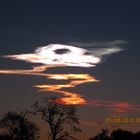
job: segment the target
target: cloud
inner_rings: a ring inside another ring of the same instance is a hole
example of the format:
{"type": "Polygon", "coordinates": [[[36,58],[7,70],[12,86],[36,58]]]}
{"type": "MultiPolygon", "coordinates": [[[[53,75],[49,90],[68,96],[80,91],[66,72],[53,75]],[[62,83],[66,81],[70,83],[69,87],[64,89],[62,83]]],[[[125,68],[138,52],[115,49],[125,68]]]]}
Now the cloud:
{"type": "Polygon", "coordinates": [[[93,101],[89,101],[88,104],[94,107],[99,107],[106,108],[113,111],[114,112],[122,113],[129,112],[140,111],[140,104],[133,104],[125,101],[121,101],[117,102],[119,101],[104,100],[91,100],[93,101]]]}
{"type": "Polygon", "coordinates": [[[89,54],[93,55],[100,58],[100,59],[104,57],[104,56],[108,56],[114,53],[121,52],[119,51],[125,50],[124,47],[121,46],[125,46],[123,45],[128,44],[126,41],[122,40],[114,40],[116,41],[100,42],[88,43],[74,42],[68,43],[71,44],[72,44],[76,46],[81,46],[83,48],[88,49],[89,54]]]}
{"type": "Polygon", "coordinates": [[[45,92],[49,91],[61,94],[65,97],[63,97],[52,101],[59,103],[68,105],[71,104],[87,104],[85,97],[81,96],[82,95],[76,93],[70,92],[63,90],[65,88],[73,88],[77,86],[78,85],[91,82],[98,82],[98,80],[94,77],[88,74],[49,74],[45,73],[45,69],[46,70],[52,66],[47,66],[44,65],[40,66],[36,66],[32,68],[34,69],[28,70],[0,70],[0,74],[15,74],[28,75],[32,75],[44,77],[48,79],[61,80],[69,80],[70,82],[63,84],[51,85],[47,84],[35,85],[33,86],[39,89],[39,91],[45,92]]]}
{"type": "Polygon", "coordinates": [[[95,48],[90,49],[90,50],[73,46],[68,45],[56,44],[51,44],[49,45],[37,48],[34,53],[25,54],[9,55],[8,55],[2,57],[25,61],[29,63],[39,63],[45,65],[56,65],[80,67],[91,67],[96,66],[96,64],[100,63],[103,56],[118,52],[123,50],[123,49],[119,47],[101,48],[95,48]]]}
{"type": "Polygon", "coordinates": [[[107,55],[118,52],[124,50],[119,46],[125,43],[124,41],[113,41],[115,42],[100,43],[96,43],[88,45],[88,44],[79,44],[76,45],[77,47],[70,45],[54,44],[46,45],[48,46],[39,47],[32,53],[25,54],[7,55],[3,56],[3,57],[12,59],[17,60],[24,61],[28,63],[36,63],[39,65],[37,66],[32,67],[32,69],[18,70],[0,70],[0,74],[14,74],[31,75],[44,77],[48,79],[58,80],[65,81],[65,84],[47,84],[49,83],[38,85],[34,85],[34,87],[38,88],[38,91],[45,92],[49,91],[61,94],[62,96],[64,96],[54,100],[49,100],[51,101],[67,105],[74,104],[87,105],[89,106],[106,108],[116,112],[138,111],[140,110],[140,106],[139,105],[131,104],[127,102],[118,102],[114,101],[98,100],[88,100],[83,96],[79,94],[81,93],[77,93],[66,91],[66,89],[73,88],[81,84],[89,83],[94,82],[100,82],[93,76],[88,74],[82,73],[77,74],[73,73],[69,74],[49,74],[45,72],[48,69],[52,67],[64,66],[83,67],[91,67],[95,66],[102,61],[102,58],[107,55]],[[81,46],[82,47],[87,45],[87,47],[83,48],[78,47],[81,46]],[[92,47],[88,47],[91,45],[92,46],[96,46],[97,48],[92,47]],[[104,48],[99,48],[102,47],[104,48]]]}
{"type": "Polygon", "coordinates": [[[75,46],[80,47],[88,49],[101,48],[109,48],[113,47],[111,48],[117,47],[121,47],[123,45],[128,44],[128,42],[123,40],[116,40],[112,41],[103,41],[97,42],[99,41],[93,42],[87,42],[89,43],[81,42],[72,42],[66,43],[73,46],[75,46]]]}
{"type": "Polygon", "coordinates": [[[55,92],[61,94],[63,94],[64,97],[56,99],[57,100],[50,100],[61,104],[69,105],[70,104],[87,104],[87,102],[85,98],[79,94],[78,94],[71,92],[69,92],[62,89],[65,88],[73,88],[77,86],[78,85],[91,82],[97,82],[99,81],[94,78],[95,77],[88,75],[90,74],[48,74],[48,79],[61,80],[69,80],[71,81],[65,84],[49,85],[48,84],[42,85],[36,85],[35,87],[39,88],[40,90],[38,91],[50,91],[55,92]]]}

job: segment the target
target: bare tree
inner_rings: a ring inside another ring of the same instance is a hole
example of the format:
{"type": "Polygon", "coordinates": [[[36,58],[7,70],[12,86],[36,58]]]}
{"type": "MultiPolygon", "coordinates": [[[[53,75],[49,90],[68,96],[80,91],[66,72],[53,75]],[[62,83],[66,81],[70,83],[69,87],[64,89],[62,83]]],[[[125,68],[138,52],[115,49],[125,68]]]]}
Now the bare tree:
{"type": "Polygon", "coordinates": [[[29,121],[27,117],[28,113],[29,112],[18,112],[20,113],[14,112],[9,112],[5,114],[0,120],[0,128],[4,130],[5,134],[6,135],[10,137],[10,140],[37,140],[39,137],[39,130],[35,125],[33,122],[29,121]]]}
{"type": "Polygon", "coordinates": [[[49,102],[46,100],[43,102],[45,103],[44,105],[40,105],[40,104],[36,102],[34,105],[34,113],[40,113],[42,117],[42,118],[48,125],[50,129],[50,133],[49,136],[51,139],[52,140],[66,140],[71,139],[69,140],[76,139],[72,135],[78,132],[81,132],[81,130],[75,125],[79,124],[79,120],[76,113],[76,108],[75,110],[74,106],[71,106],[59,104],[53,102],[49,102]]]}

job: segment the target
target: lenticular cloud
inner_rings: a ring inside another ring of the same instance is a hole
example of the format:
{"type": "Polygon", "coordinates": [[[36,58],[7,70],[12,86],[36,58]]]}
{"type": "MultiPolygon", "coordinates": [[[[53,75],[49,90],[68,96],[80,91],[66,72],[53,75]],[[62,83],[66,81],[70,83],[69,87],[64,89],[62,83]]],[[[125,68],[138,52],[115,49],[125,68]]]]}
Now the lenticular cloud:
{"type": "Polygon", "coordinates": [[[118,47],[106,48],[94,49],[90,50],[77,47],[68,45],[56,44],[51,44],[49,45],[37,48],[34,53],[25,54],[9,55],[3,56],[5,57],[13,59],[25,61],[29,63],[40,63],[44,65],[54,65],[58,66],[58,65],[66,66],[70,66],[87,67],[92,67],[96,65],[98,63],[100,63],[103,56],[121,51],[122,49],[118,47]]]}

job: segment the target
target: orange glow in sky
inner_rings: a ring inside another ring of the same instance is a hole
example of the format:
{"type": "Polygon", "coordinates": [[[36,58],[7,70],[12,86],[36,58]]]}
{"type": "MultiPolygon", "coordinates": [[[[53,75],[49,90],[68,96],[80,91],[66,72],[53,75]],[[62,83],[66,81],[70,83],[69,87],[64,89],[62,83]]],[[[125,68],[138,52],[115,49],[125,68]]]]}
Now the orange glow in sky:
{"type": "Polygon", "coordinates": [[[41,92],[42,91],[50,91],[62,94],[65,96],[61,98],[55,100],[55,102],[63,104],[86,104],[87,102],[85,98],[79,94],[71,92],[68,92],[63,89],[64,88],[73,88],[78,85],[81,84],[87,83],[90,82],[98,82],[98,80],[97,80],[93,77],[88,74],[48,74],[48,79],[61,80],[69,80],[71,81],[65,84],[47,85],[49,84],[43,85],[36,85],[35,87],[39,88],[41,92]]]}
{"type": "Polygon", "coordinates": [[[50,84],[35,85],[33,86],[39,88],[39,91],[50,91],[61,94],[65,97],[60,98],[55,100],[55,102],[63,104],[86,104],[87,102],[85,98],[79,94],[77,93],[69,92],[64,90],[64,88],[73,88],[77,86],[78,85],[90,82],[98,82],[98,80],[94,79],[96,78],[88,74],[48,74],[44,72],[50,66],[46,66],[42,65],[44,66],[37,66],[32,68],[34,69],[28,70],[0,70],[0,74],[16,74],[29,75],[42,76],[48,78],[46,79],[62,80],[66,80],[64,81],[70,80],[70,82],[63,84],[56,84],[48,85],[50,84]]]}

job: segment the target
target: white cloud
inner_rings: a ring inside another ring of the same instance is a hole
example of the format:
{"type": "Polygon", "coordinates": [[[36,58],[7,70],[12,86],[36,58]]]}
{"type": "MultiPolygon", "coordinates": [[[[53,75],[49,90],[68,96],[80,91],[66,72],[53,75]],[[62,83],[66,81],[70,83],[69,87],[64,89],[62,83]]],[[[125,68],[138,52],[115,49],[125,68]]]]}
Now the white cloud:
{"type": "Polygon", "coordinates": [[[115,44],[119,44],[123,42],[116,42],[118,41],[110,43],[108,42],[106,45],[106,46],[110,44],[112,45],[112,47],[100,48],[91,48],[89,49],[77,47],[69,45],[55,44],[51,44],[37,48],[34,53],[25,54],[9,55],[4,56],[4,57],[13,59],[25,61],[29,63],[40,63],[44,65],[68,66],[72,66],[77,67],[75,66],[82,67],[92,67],[99,63],[104,55],[107,55],[121,51],[122,50],[124,50],[118,46],[116,46],[114,47],[115,44]]]}

